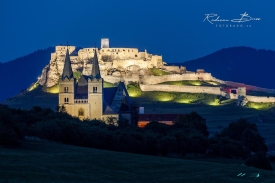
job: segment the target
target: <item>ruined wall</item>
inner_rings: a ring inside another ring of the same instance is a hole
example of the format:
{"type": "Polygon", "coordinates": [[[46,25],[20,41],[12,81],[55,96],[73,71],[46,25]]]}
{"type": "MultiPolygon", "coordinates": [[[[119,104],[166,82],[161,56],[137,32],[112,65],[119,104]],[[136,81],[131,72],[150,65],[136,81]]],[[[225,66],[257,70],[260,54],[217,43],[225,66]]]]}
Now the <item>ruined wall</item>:
{"type": "Polygon", "coordinates": [[[169,81],[173,81],[188,80],[196,80],[200,79],[205,80],[213,80],[211,73],[188,73],[184,74],[180,74],[182,75],[176,74],[160,76],[146,76],[141,79],[142,84],[156,84],[169,81]]]}
{"type": "Polygon", "coordinates": [[[156,91],[173,92],[177,92],[194,93],[205,93],[209,94],[220,95],[225,96],[226,94],[225,92],[221,91],[219,87],[213,87],[195,86],[186,86],[168,85],[144,85],[140,84],[140,87],[142,91],[156,91]]]}
{"type": "Polygon", "coordinates": [[[127,60],[113,60],[113,68],[116,68],[121,67],[125,69],[127,67],[133,65],[137,65],[141,67],[139,68],[147,68],[147,66],[148,62],[140,59],[129,59],[127,60]]]}
{"type": "Polygon", "coordinates": [[[125,83],[125,85],[129,84],[131,82],[139,82],[139,75],[126,76],[122,76],[118,77],[107,75],[103,76],[102,74],[102,79],[103,77],[104,81],[112,83],[117,83],[121,81],[125,83]]]}
{"type": "Polygon", "coordinates": [[[162,68],[168,71],[176,71],[174,72],[180,73],[180,69],[179,66],[162,66],[162,68]]]}
{"type": "Polygon", "coordinates": [[[267,103],[275,103],[275,97],[271,97],[259,96],[253,96],[247,95],[246,98],[248,101],[253,102],[262,103],[260,102],[267,103]]]}

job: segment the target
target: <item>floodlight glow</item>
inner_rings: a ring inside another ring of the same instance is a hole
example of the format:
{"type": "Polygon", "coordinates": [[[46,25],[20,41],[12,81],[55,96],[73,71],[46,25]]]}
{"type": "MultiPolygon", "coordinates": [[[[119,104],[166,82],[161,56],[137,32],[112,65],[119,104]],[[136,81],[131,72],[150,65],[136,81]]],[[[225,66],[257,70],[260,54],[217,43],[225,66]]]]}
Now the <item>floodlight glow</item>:
{"type": "Polygon", "coordinates": [[[54,85],[56,86],[53,86],[49,88],[47,88],[47,92],[50,93],[55,94],[59,93],[59,85],[54,85]]]}
{"type": "Polygon", "coordinates": [[[183,99],[175,101],[178,103],[183,103],[188,104],[192,103],[192,100],[188,99],[183,99]]]}
{"type": "Polygon", "coordinates": [[[190,81],[191,84],[197,86],[199,86],[203,84],[199,81],[190,81]]]}

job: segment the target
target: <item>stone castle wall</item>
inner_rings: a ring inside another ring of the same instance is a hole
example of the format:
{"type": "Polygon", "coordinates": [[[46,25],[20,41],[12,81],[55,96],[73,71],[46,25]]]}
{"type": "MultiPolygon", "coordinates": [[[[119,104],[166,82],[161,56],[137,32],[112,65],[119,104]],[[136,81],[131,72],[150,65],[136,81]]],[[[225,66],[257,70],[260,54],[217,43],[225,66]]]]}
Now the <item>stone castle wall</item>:
{"type": "Polygon", "coordinates": [[[162,66],[162,69],[164,69],[168,71],[174,71],[178,73],[180,73],[180,67],[178,66],[162,66]]]}
{"type": "Polygon", "coordinates": [[[121,81],[125,83],[125,85],[129,84],[131,82],[139,82],[139,75],[126,76],[116,77],[108,75],[102,75],[102,77],[104,80],[104,81],[112,83],[117,83],[121,81]]]}
{"type": "Polygon", "coordinates": [[[207,81],[211,81],[216,79],[213,77],[212,77],[211,73],[186,73],[184,74],[176,74],[160,76],[143,76],[141,80],[142,84],[148,84],[153,85],[151,84],[156,84],[169,81],[173,81],[188,80],[202,80],[200,79],[207,81]]]}
{"type": "Polygon", "coordinates": [[[193,93],[205,93],[209,94],[220,95],[225,96],[226,94],[225,92],[221,91],[219,87],[213,87],[195,86],[186,86],[168,85],[146,85],[140,84],[140,87],[142,91],[157,91],[172,92],[176,92],[193,93]]]}
{"type": "Polygon", "coordinates": [[[252,96],[248,95],[247,94],[246,99],[251,102],[262,103],[260,102],[267,103],[275,103],[275,97],[258,96],[252,96]]]}

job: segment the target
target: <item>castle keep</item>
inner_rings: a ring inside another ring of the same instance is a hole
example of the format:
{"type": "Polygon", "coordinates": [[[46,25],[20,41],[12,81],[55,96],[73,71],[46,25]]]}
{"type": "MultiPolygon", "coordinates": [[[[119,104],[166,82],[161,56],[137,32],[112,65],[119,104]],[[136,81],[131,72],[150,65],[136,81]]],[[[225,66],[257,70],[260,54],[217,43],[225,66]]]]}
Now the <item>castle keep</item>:
{"type": "Polygon", "coordinates": [[[73,76],[69,49],[67,49],[66,52],[63,70],[62,74],[59,81],[59,106],[64,106],[67,113],[73,116],[79,117],[81,119],[93,119],[106,120],[110,117],[113,117],[117,119],[122,118],[127,119],[131,122],[131,100],[124,85],[121,81],[117,87],[107,88],[103,88],[104,79],[101,77],[97,53],[97,49],[94,49],[93,53],[94,52],[92,68],[89,75],[82,74],[77,83],[76,80],[73,76]]]}

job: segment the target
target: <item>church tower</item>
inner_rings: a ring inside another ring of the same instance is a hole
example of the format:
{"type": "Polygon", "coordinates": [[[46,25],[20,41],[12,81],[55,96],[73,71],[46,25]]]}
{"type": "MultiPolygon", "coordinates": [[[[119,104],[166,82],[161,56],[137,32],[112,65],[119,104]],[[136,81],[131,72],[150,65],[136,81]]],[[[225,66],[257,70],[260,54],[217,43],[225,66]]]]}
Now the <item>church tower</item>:
{"type": "Polygon", "coordinates": [[[73,110],[74,100],[75,84],[75,80],[73,76],[73,72],[72,70],[70,58],[68,49],[67,49],[65,58],[63,72],[59,82],[59,106],[65,106],[67,112],[71,114],[72,114],[73,110]]]}
{"type": "Polygon", "coordinates": [[[96,48],[95,47],[93,62],[92,70],[90,78],[88,80],[88,97],[89,109],[89,113],[90,119],[102,119],[103,105],[103,78],[101,78],[98,60],[96,48]]]}

